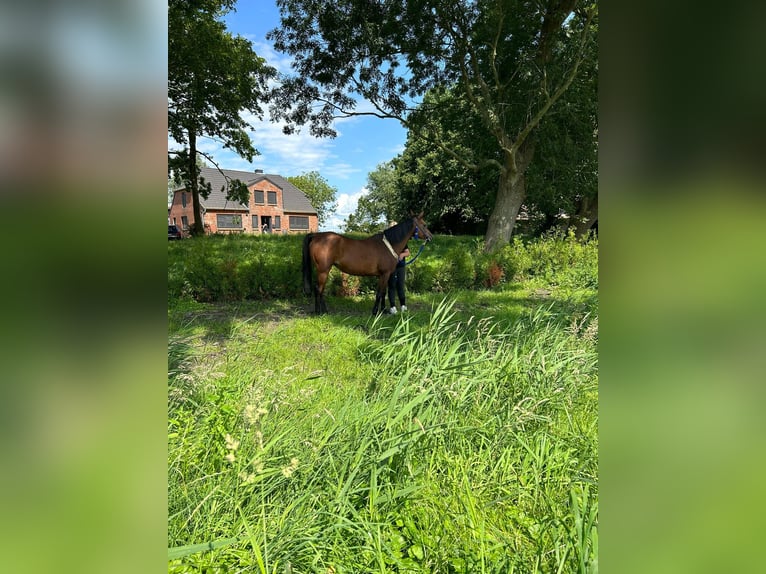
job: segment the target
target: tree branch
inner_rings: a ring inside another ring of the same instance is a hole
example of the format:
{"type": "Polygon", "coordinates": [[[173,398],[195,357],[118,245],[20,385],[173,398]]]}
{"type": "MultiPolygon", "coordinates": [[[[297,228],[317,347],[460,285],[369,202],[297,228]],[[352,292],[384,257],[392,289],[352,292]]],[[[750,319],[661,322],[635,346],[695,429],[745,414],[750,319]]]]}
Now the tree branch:
{"type": "Polygon", "coordinates": [[[524,143],[534,129],[537,127],[553,104],[557,102],[570,86],[577,74],[579,67],[583,60],[583,55],[590,31],[590,26],[595,13],[594,10],[589,10],[587,20],[584,26],[580,40],[574,65],[565,80],[525,126],[516,138],[512,146],[512,153],[515,154],[524,143]]]}

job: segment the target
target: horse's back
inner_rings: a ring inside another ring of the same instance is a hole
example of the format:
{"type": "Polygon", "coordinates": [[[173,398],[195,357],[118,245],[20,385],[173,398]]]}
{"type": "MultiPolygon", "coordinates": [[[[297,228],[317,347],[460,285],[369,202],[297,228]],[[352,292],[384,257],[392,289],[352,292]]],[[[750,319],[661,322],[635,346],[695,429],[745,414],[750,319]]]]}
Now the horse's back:
{"type": "Polygon", "coordinates": [[[327,231],[329,232],[319,232],[310,234],[311,236],[311,241],[310,245],[313,252],[336,251],[340,249],[342,240],[347,239],[337,233],[327,231]]]}
{"type": "Polygon", "coordinates": [[[334,232],[321,232],[313,234],[311,242],[312,257],[318,266],[328,269],[334,265],[343,272],[354,275],[365,276],[376,276],[380,274],[379,267],[379,262],[383,245],[374,237],[362,239],[349,238],[334,232]]]}

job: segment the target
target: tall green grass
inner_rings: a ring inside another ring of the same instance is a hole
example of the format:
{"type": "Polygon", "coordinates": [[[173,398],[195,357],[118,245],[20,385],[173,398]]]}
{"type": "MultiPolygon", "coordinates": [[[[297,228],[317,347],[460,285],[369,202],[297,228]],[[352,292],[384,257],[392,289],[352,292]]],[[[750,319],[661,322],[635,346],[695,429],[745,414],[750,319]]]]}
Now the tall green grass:
{"type": "MultiPolygon", "coordinates": [[[[417,260],[407,267],[407,289],[414,293],[445,293],[467,289],[502,289],[522,281],[571,290],[596,288],[598,283],[598,239],[592,238],[582,243],[572,235],[558,232],[534,239],[515,238],[511,244],[492,254],[483,254],[483,240],[467,236],[438,236],[424,248],[417,260]]],[[[302,297],[301,259],[303,235],[270,235],[248,236],[230,235],[226,236],[208,236],[168,243],[168,292],[170,301],[185,298],[201,302],[260,300],[302,297]]],[[[345,276],[333,268],[328,281],[327,293],[332,296],[368,294],[376,290],[377,278],[345,276]]],[[[410,245],[412,251],[417,252],[419,243],[413,240],[410,245]]]]}
{"type": "Polygon", "coordinates": [[[347,572],[596,572],[598,551],[597,409],[596,318],[584,312],[575,318],[554,304],[535,305],[508,328],[490,317],[478,318],[460,308],[459,295],[401,317],[345,320],[334,317],[287,316],[275,321],[259,314],[226,316],[196,312],[174,322],[169,349],[169,458],[168,481],[170,571],[347,572]]]}

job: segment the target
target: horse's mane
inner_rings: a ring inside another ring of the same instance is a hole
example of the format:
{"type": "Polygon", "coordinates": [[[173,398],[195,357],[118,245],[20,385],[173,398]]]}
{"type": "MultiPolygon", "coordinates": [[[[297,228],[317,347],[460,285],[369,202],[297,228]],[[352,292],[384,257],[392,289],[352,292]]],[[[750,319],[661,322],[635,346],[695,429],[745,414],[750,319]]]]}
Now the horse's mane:
{"type": "Polygon", "coordinates": [[[413,226],[413,218],[411,217],[384,231],[382,233],[391,244],[394,244],[402,240],[408,236],[413,226]]]}

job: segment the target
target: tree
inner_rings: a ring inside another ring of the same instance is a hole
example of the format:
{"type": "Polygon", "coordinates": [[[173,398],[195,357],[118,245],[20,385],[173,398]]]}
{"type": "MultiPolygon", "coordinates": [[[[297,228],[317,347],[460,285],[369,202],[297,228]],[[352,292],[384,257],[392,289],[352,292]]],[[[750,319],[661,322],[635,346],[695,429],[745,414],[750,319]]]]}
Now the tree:
{"type": "Polygon", "coordinates": [[[341,0],[331,3],[308,0],[276,0],[281,11],[281,27],[269,33],[277,49],[293,55],[297,76],[284,79],[271,111],[288,122],[288,130],[308,122],[315,135],[333,135],[331,121],[337,116],[365,114],[396,119],[473,171],[491,168],[498,171],[497,190],[485,237],[485,250],[490,251],[508,242],[518,213],[526,194],[526,171],[535,153],[537,129],[576,78],[587,46],[594,42],[597,3],[559,0],[532,3],[521,0],[369,0],[341,0]],[[438,132],[428,131],[427,109],[413,115],[413,100],[433,88],[455,89],[481,120],[482,129],[493,136],[494,150],[489,156],[463,155],[450,148],[438,132]],[[372,103],[373,111],[356,111],[356,96],[372,103]]]}
{"type": "Polygon", "coordinates": [[[330,186],[328,182],[316,171],[310,171],[297,176],[287,177],[288,181],[304,192],[317,212],[319,226],[322,226],[330,215],[337,209],[337,203],[335,200],[337,192],[337,188],[330,186]]]}
{"type": "MultiPolygon", "coordinates": [[[[425,208],[431,216],[430,229],[437,232],[484,234],[493,207],[498,171],[490,167],[479,171],[472,170],[437,146],[411,132],[401,155],[386,164],[387,170],[378,169],[370,175],[370,179],[385,179],[387,192],[381,193],[380,188],[370,184],[371,192],[361,201],[351,221],[357,226],[368,219],[377,220],[385,212],[388,220],[398,219],[409,210],[425,208]]],[[[594,48],[582,65],[582,70],[555,110],[541,122],[538,146],[527,173],[527,190],[525,205],[536,221],[529,230],[537,231],[559,222],[558,213],[568,213],[570,222],[577,221],[576,233],[581,234],[590,226],[588,218],[578,217],[585,207],[597,205],[597,88],[596,77],[597,56],[594,48]]],[[[434,89],[427,93],[422,107],[428,111],[421,120],[455,153],[465,156],[490,156],[494,149],[499,159],[493,136],[482,129],[481,119],[461,95],[453,90],[434,89]]]]}
{"type": "Polygon", "coordinates": [[[372,233],[382,230],[386,224],[402,216],[398,213],[402,210],[396,203],[400,198],[398,192],[396,167],[393,162],[385,162],[378,165],[374,171],[368,174],[367,183],[367,193],[359,198],[355,212],[349,215],[345,224],[345,230],[372,233]]]}
{"type": "Polygon", "coordinates": [[[428,133],[437,134],[442,146],[438,146],[412,132],[408,136],[404,151],[396,160],[399,193],[408,205],[421,205],[431,216],[430,229],[437,232],[482,234],[486,232],[486,222],[492,210],[499,172],[491,165],[479,170],[472,169],[457,158],[479,156],[500,158],[493,137],[483,129],[481,120],[461,95],[452,90],[433,89],[427,93],[423,105],[412,113],[412,121],[417,121],[428,133]],[[450,153],[445,152],[443,147],[449,147],[450,153]]]}
{"type": "MultiPolygon", "coordinates": [[[[201,154],[217,167],[212,159],[197,149],[197,138],[205,136],[220,140],[222,144],[250,162],[257,153],[245,129],[251,127],[239,114],[245,110],[262,119],[261,104],[267,100],[267,80],[275,76],[275,70],[253,51],[251,42],[244,38],[230,34],[221,20],[224,15],[233,9],[235,0],[168,0],[168,130],[173,139],[185,148],[169,152],[168,170],[180,178],[191,192],[194,212],[193,234],[204,234],[200,197],[207,198],[212,188],[199,177],[197,159],[201,154]]],[[[248,193],[245,184],[237,180],[227,180],[227,198],[240,202],[246,202],[248,193]]]]}
{"type": "Polygon", "coordinates": [[[536,153],[528,171],[529,191],[528,204],[550,219],[561,210],[569,215],[569,222],[578,237],[585,235],[598,217],[598,52],[594,42],[587,46],[578,76],[564,95],[554,110],[541,122],[536,153]]]}

